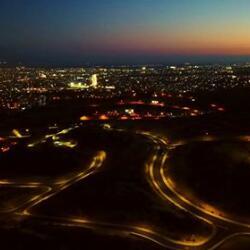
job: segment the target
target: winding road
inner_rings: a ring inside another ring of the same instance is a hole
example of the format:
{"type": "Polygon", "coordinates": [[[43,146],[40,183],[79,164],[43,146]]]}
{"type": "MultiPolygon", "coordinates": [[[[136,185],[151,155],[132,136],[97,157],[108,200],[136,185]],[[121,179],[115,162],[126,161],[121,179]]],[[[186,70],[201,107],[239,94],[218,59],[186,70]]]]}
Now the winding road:
{"type": "MultiPolygon", "coordinates": [[[[192,241],[184,240],[175,240],[171,238],[154,231],[149,228],[131,225],[122,225],[79,218],[68,218],[50,217],[33,215],[31,211],[37,205],[47,200],[78,182],[83,180],[91,175],[95,174],[102,166],[107,156],[105,151],[97,152],[89,165],[73,176],[69,178],[65,178],[59,182],[48,183],[25,183],[9,180],[4,180],[0,181],[0,186],[5,186],[19,188],[23,187],[36,188],[41,188],[45,191],[32,197],[24,203],[11,210],[7,211],[3,215],[13,216],[22,219],[32,218],[37,223],[44,223],[44,220],[48,224],[64,227],[78,227],[107,231],[111,232],[115,234],[130,237],[139,237],[145,240],[148,240],[164,248],[171,249],[207,249],[212,250],[216,249],[225,242],[239,235],[250,235],[250,225],[225,217],[218,212],[203,208],[193,203],[175,190],[175,184],[167,174],[166,162],[168,157],[169,151],[174,149],[178,145],[170,144],[166,138],[155,134],[151,132],[133,131],[136,135],[145,137],[150,141],[153,146],[153,152],[149,157],[145,165],[145,177],[154,191],[161,199],[172,203],[176,208],[184,211],[199,220],[211,226],[212,230],[211,234],[206,238],[195,237],[192,241]]],[[[71,129],[60,131],[56,136],[68,133],[71,129]]],[[[123,129],[116,129],[108,128],[118,133],[127,131],[123,129]]],[[[36,143],[28,145],[32,147],[36,146],[36,143]]]]}

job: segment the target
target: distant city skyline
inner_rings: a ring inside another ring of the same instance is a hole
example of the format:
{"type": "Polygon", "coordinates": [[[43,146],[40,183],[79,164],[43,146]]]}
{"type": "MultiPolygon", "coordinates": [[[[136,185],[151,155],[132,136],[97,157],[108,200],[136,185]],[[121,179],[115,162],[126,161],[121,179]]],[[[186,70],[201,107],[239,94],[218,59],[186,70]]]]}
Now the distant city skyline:
{"type": "Polygon", "coordinates": [[[0,26],[1,30],[0,49],[0,61],[5,60],[11,63],[22,63],[42,65],[71,65],[94,64],[113,64],[182,63],[186,62],[197,63],[233,63],[250,61],[250,19],[249,15],[250,1],[246,0],[203,0],[170,0],[166,1],[158,0],[139,0],[135,1],[129,0],[125,1],[117,0],[76,0],[72,2],[64,0],[47,1],[17,0],[10,1],[2,0],[0,4],[0,26]]]}

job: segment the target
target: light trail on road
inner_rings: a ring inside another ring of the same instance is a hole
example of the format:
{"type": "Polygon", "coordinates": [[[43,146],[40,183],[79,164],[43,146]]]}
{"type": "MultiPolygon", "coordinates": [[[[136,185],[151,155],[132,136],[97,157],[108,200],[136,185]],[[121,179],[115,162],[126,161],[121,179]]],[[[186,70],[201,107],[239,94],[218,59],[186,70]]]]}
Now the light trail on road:
{"type": "MultiPolygon", "coordinates": [[[[89,166],[72,176],[63,178],[59,181],[50,182],[48,186],[41,182],[31,182],[23,183],[11,180],[0,180],[0,186],[5,186],[19,188],[25,187],[32,188],[46,188],[46,191],[34,196],[21,205],[9,212],[13,212],[21,218],[32,218],[51,225],[88,228],[103,232],[110,231],[122,235],[139,237],[143,239],[148,240],[164,248],[177,249],[205,249],[214,250],[228,240],[239,235],[250,235],[250,232],[243,232],[229,233],[225,236],[218,236],[218,229],[222,226],[227,227],[228,223],[250,228],[250,225],[243,223],[239,223],[229,219],[218,216],[198,206],[176,191],[176,184],[171,180],[170,176],[166,176],[166,162],[168,158],[168,152],[174,149],[179,145],[183,145],[189,143],[188,141],[182,141],[179,144],[169,143],[167,139],[159,135],[153,134],[152,132],[132,131],[136,134],[147,138],[153,145],[153,152],[148,159],[145,165],[145,175],[151,187],[158,195],[162,200],[171,202],[177,208],[191,215],[195,218],[211,226],[211,234],[207,237],[197,237],[196,241],[180,240],[176,240],[161,234],[147,227],[131,225],[114,224],[106,222],[102,222],[84,218],[60,218],[54,217],[38,216],[31,213],[31,209],[43,202],[49,199],[78,182],[96,173],[101,167],[106,158],[106,152],[102,151],[98,152],[93,158],[89,166]]],[[[45,136],[44,138],[28,146],[33,147],[49,138],[57,138],[61,135],[66,134],[75,128],[69,128],[61,131],[55,134],[45,136]]],[[[202,137],[193,140],[209,141],[218,139],[215,137],[202,137]]],[[[122,129],[114,129],[109,126],[108,130],[118,132],[125,132],[128,130],[122,129]]]]}
{"type": "Polygon", "coordinates": [[[56,182],[51,186],[51,190],[46,193],[43,195],[37,197],[33,197],[29,202],[31,204],[27,205],[23,211],[17,213],[21,215],[31,215],[29,211],[30,209],[44,201],[47,200],[53,196],[64,190],[74,184],[84,179],[93,174],[101,167],[103,163],[106,158],[106,152],[102,151],[99,151],[94,157],[92,161],[88,167],[80,172],[78,172],[75,176],[70,178],[64,182],[59,184],[56,182]]]}
{"type": "Polygon", "coordinates": [[[162,144],[162,147],[166,146],[165,154],[163,156],[159,156],[162,163],[157,165],[157,153],[151,157],[151,161],[146,164],[145,172],[148,177],[150,183],[153,188],[158,194],[161,198],[169,201],[177,207],[191,214],[195,217],[208,223],[213,226],[213,232],[208,240],[204,242],[204,249],[214,250],[226,240],[239,235],[249,235],[250,237],[250,232],[244,232],[244,228],[250,228],[249,224],[236,221],[222,216],[209,211],[193,203],[184,196],[177,192],[175,189],[176,184],[171,180],[170,176],[166,177],[166,161],[168,157],[168,151],[175,149],[177,146],[187,144],[193,141],[215,141],[219,139],[215,137],[205,137],[195,138],[191,140],[187,141],[183,141],[179,144],[168,144],[166,140],[162,137],[158,139],[158,135],[155,135],[149,132],[143,132],[142,134],[146,136],[151,137],[152,141],[157,144],[156,148],[159,149],[159,144],[162,144]],[[232,228],[232,230],[236,230],[236,233],[232,233],[228,232],[229,235],[222,239],[218,239],[216,244],[215,238],[216,239],[217,228],[232,228]],[[156,179],[154,175],[158,170],[160,174],[156,179]],[[244,227],[240,229],[234,227],[244,227]],[[210,216],[206,219],[205,216],[210,216]],[[166,143],[162,143],[163,140],[166,143]]]}

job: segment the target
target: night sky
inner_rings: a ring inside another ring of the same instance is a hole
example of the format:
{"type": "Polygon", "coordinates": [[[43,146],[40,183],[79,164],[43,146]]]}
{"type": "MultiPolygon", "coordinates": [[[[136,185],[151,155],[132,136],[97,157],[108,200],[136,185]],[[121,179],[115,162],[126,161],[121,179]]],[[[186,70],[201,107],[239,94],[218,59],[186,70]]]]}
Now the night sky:
{"type": "Polygon", "coordinates": [[[250,58],[250,4],[250,0],[107,0],[0,0],[0,60],[37,64],[51,64],[118,63],[161,63],[193,61],[199,62],[214,61],[243,61],[250,58]]]}

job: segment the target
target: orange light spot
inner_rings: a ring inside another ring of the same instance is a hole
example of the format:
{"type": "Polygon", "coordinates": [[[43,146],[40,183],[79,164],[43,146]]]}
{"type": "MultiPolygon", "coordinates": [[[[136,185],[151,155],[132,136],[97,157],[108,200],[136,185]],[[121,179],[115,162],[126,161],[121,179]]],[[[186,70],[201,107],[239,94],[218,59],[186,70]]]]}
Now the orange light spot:
{"type": "Polygon", "coordinates": [[[105,115],[101,115],[99,118],[99,120],[109,120],[109,117],[105,115]]]}
{"type": "Polygon", "coordinates": [[[86,121],[90,120],[90,118],[86,116],[83,116],[79,119],[82,121],[86,121]]]}

